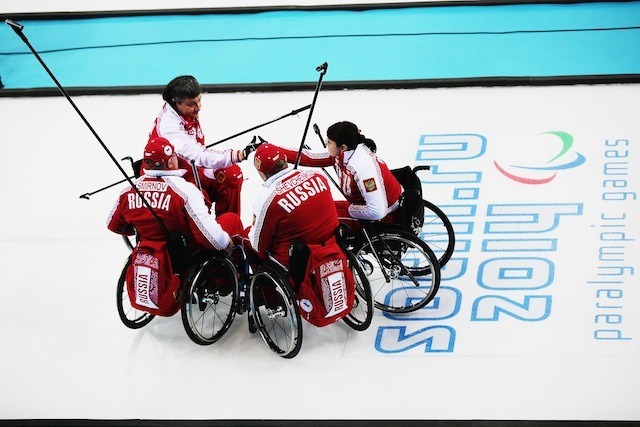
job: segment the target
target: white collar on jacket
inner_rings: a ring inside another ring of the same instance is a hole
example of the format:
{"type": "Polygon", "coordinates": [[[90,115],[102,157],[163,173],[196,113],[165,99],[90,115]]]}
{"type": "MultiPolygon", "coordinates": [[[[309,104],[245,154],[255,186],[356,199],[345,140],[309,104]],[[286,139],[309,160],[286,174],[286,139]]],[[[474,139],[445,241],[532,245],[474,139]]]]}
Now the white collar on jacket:
{"type": "Polygon", "coordinates": [[[155,170],[143,169],[145,175],[150,177],[173,176],[178,176],[182,177],[187,171],[183,169],[171,170],[155,170]]]}
{"type": "Polygon", "coordinates": [[[182,117],[179,113],[172,105],[167,102],[165,102],[164,109],[177,118],[182,121],[184,121],[182,117]]]}
{"type": "Polygon", "coordinates": [[[270,187],[273,183],[281,178],[288,173],[293,171],[293,167],[292,166],[288,166],[287,168],[273,175],[266,180],[263,184],[264,187],[270,187]]]}
{"type": "Polygon", "coordinates": [[[367,147],[363,145],[365,144],[359,144],[352,150],[348,150],[343,153],[342,163],[346,166],[355,154],[358,148],[358,147],[362,146],[366,148],[367,147]]]}

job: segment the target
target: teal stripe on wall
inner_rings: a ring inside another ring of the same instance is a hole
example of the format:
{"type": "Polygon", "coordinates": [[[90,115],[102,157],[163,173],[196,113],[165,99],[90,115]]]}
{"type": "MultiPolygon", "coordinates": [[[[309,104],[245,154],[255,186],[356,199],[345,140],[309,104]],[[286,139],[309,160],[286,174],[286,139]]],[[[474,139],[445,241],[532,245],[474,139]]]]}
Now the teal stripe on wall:
{"type": "MultiPolygon", "coordinates": [[[[315,67],[325,61],[330,65],[324,82],[355,82],[500,77],[532,77],[640,74],[640,2],[605,2],[599,3],[426,7],[365,10],[281,11],[241,14],[176,15],[21,21],[26,36],[64,87],[158,86],[181,74],[193,74],[205,85],[316,82],[315,67]]],[[[8,25],[0,28],[0,77],[6,89],[49,88],[55,85],[25,45],[8,25]]]]}

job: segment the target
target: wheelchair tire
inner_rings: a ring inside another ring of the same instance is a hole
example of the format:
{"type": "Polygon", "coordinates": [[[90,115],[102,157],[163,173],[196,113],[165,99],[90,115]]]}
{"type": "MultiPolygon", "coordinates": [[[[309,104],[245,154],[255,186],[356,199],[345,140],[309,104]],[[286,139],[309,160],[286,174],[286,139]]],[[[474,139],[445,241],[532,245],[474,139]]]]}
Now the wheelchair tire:
{"type": "Polygon", "coordinates": [[[353,253],[347,250],[346,254],[355,280],[355,298],[354,305],[350,313],[342,319],[348,326],[355,330],[360,331],[366,330],[370,326],[373,316],[373,304],[372,293],[369,281],[365,272],[353,253]]]}
{"type": "Polygon", "coordinates": [[[200,345],[210,345],[218,341],[227,331],[234,320],[238,303],[238,276],[237,271],[232,261],[222,255],[216,254],[209,257],[193,268],[183,286],[182,305],[181,309],[183,325],[187,334],[192,341],[200,345]]]}
{"type": "Polygon", "coordinates": [[[301,348],[303,335],[301,317],[295,296],[285,276],[272,266],[262,266],[252,276],[249,293],[251,314],[263,340],[273,352],[284,358],[293,358],[298,354],[301,348]]]}
{"type": "Polygon", "coordinates": [[[131,305],[127,289],[126,278],[126,273],[132,260],[128,257],[117,284],[116,299],[119,316],[123,324],[130,329],[138,329],[143,327],[153,320],[155,315],[149,313],[135,308],[131,305]]]}
{"type": "Polygon", "coordinates": [[[418,236],[422,240],[430,247],[436,256],[440,268],[444,267],[451,257],[455,248],[455,235],[452,223],[443,211],[431,202],[423,200],[424,210],[424,222],[421,230],[418,236]]]}
{"type": "Polygon", "coordinates": [[[374,306],[383,311],[394,313],[408,313],[422,308],[433,299],[440,285],[440,269],[436,256],[427,244],[411,233],[399,230],[386,232],[382,231],[370,236],[375,255],[368,241],[359,246],[354,252],[358,261],[366,272],[371,286],[374,306]]]}

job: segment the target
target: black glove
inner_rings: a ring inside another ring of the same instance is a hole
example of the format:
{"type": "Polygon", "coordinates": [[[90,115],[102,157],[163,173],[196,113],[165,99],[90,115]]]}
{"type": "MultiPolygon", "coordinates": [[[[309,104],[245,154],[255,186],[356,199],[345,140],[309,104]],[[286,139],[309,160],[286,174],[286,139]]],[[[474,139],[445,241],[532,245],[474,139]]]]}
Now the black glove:
{"type": "Polygon", "coordinates": [[[242,151],[243,156],[245,160],[248,158],[249,154],[255,151],[255,150],[265,141],[260,138],[261,142],[260,143],[256,143],[256,135],[255,137],[254,135],[252,140],[242,151]]]}

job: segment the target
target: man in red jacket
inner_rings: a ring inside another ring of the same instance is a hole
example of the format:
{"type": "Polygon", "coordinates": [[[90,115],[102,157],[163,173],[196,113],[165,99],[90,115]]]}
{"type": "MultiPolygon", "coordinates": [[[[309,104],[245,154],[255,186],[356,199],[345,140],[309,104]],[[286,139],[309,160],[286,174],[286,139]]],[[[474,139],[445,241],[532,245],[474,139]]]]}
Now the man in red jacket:
{"type": "MultiPolygon", "coordinates": [[[[319,328],[334,322],[350,313],[354,303],[355,285],[345,253],[339,245],[335,236],[339,221],[327,178],[312,170],[299,170],[289,166],[284,151],[269,143],[262,143],[255,152],[254,164],[264,182],[265,191],[257,197],[254,203],[254,223],[249,233],[249,239],[253,248],[263,260],[267,257],[283,266],[288,272],[303,318],[319,328]],[[290,254],[298,259],[290,259],[290,254]]],[[[255,297],[254,306],[260,306],[262,297],[267,305],[271,304],[273,296],[266,292],[255,297]]]]}
{"type": "Polygon", "coordinates": [[[141,198],[145,199],[170,233],[179,232],[187,238],[188,246],[191,251],[201,248],[223,250],[230,254],[233,246],[232,237],[237,235],[244,229],[238,214],[228,212],[214,218],[207,207],[201,190],[183,178],[186,171],[178,168],[178,161],[174,147],[167,139],[160,137],[150,139],[144,150],[143,167],[144,174],[135,181],[139,193],[129,186],[123,190],[108,217],[107,224],[109,230],[122,235],[133,235],[136,231],[141,240],[166,241],[168,236],[164,228],[141,198]]]}
{"type": "Polygon", "coordinates": [[[249,233],[249,238],[251,245],[261,258],[270,257],[286,268],[289,263],[288,251],[292,240],[298,240],[305,244],[322,244],[332,239],[338,224],[338,218],[328,181],[323,175],[311,170],[299,170],[289,166],[284,152],[272,144],[264,143],[255,152],[254,164],[264,182],[265,191],[257,197],[254,203],[254,223],[249,233]]]}
{"type": "Polygon", "coordinates": [[[170,141],[174,147],[180,161],[180,167],[186,170],[185,179],[192,182],[196,182],[191,172],[191,161],[197,167],[200,182],[211,202],[215,202],[214,208],[217,215],[227,212],[233,212],[240,215],[241,190],[243,181],[242,169],[236,164],[247,158],[257,145],[252,143],[248,144],[243,150],[205,148],[205,137],[199,121],[199,113],[201,108],[202,90],[198,81],[193,76],[185,75],[172,79],[165,87],[162,95],[165,103],[154,122],[154,126],[150,133],[150,138],[163,137],[170,141]]]}

